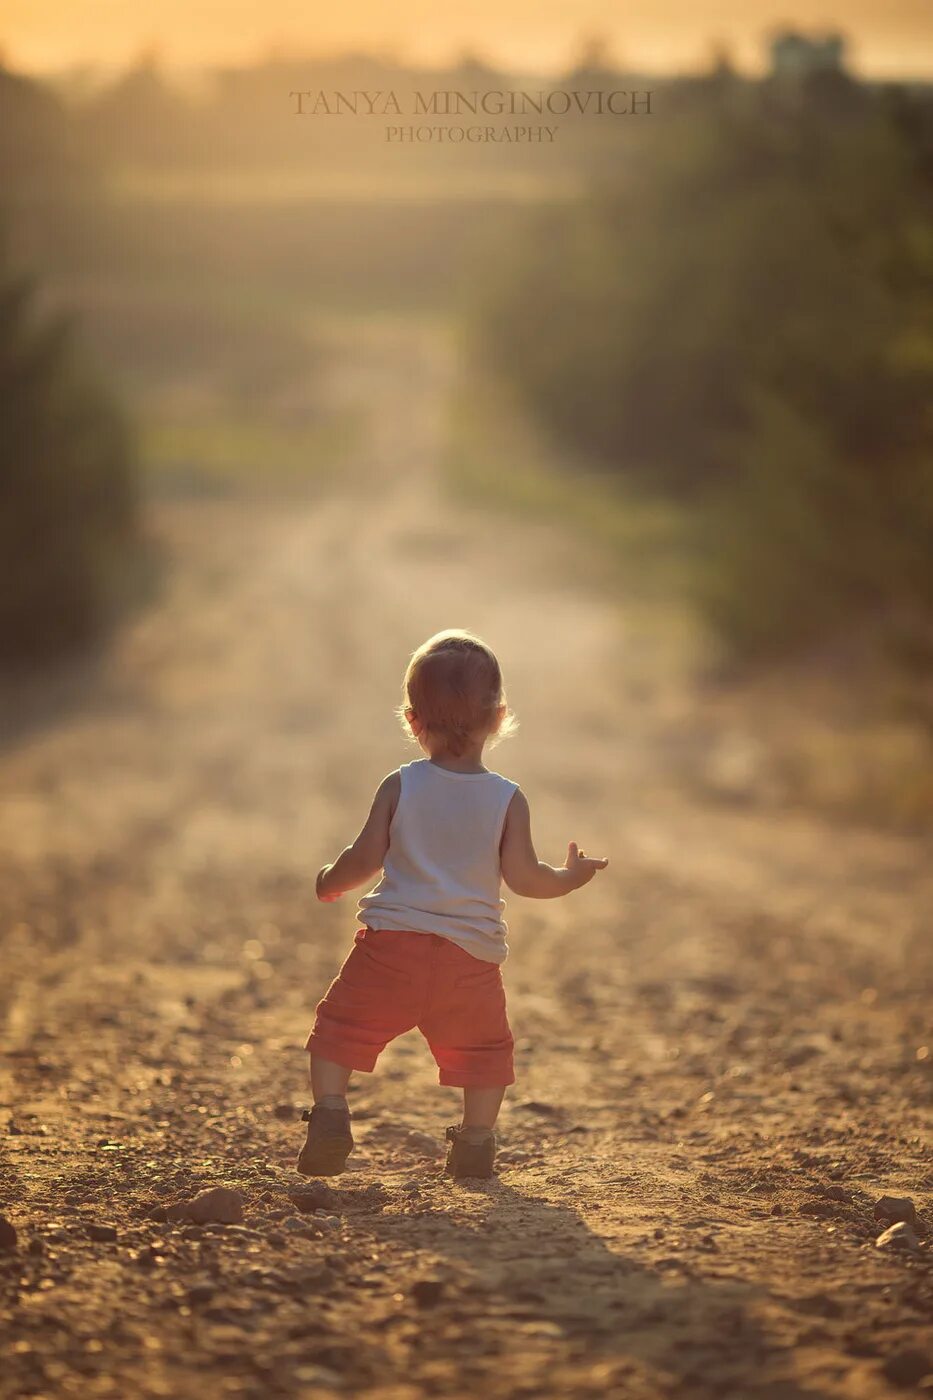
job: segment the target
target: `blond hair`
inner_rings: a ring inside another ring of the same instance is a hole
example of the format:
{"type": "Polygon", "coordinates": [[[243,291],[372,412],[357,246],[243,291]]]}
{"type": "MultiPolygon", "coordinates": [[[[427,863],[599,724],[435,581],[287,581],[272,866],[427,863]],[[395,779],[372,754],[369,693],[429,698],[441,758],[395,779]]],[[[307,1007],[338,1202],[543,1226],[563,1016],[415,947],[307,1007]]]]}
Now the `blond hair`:
{"type": "Polygon", "coordinates": [[[417,719],[427,735],[442,740],[449,754],[460,757],[477,737],[503,738],[515,728],[516,721],[508,709],[500,665],[494,653],[483,641],[463,629],[450,629],[433,635],[413,653],[405,673],[399,717],[411,737],[410,719],[417,719]]]}

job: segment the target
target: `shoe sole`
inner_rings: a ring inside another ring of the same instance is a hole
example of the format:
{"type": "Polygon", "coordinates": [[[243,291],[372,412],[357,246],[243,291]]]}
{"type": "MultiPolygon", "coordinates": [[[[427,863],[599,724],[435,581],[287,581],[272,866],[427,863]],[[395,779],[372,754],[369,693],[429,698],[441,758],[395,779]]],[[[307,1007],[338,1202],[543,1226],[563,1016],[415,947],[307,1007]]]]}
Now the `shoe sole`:
{"type": "Polygon", "coordinates": [[[308,1177],[340,1175],[345,1169],[347,1159],[353,1148],[337,1142],[316,1144],[312,1151],[303,1150],[298,1158],[297,1169],[299,1173],[308,1177]]]}

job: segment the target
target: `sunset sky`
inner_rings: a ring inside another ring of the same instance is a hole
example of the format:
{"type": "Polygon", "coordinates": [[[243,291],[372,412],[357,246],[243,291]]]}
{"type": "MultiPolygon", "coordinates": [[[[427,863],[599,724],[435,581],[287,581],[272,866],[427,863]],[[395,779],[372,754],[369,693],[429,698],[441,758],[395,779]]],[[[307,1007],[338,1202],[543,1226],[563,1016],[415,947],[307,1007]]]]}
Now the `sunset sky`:
{"type": "Polygon", "coordinates": [[[305,0],[141,0],[5,0],[0,13],[0,53],[10,66],[48,71],[87,61],[107,65],[122,64],[145,48],[154,47],[171,66],[247,61],[274,49],[297,56],[366,46],[418,62],[448,59],[467,47],[495,61],[525,69],[560,69],[588,35],[605,37],[614,57],[656,71],[703,65],[714,41],[726,42],[740,66],[753,67],[760,60],[762,33],[783,21],[806,28],[836,27],[850,35],[852,67],[870,75],[920,76],[933,74],[933,0],[657,0],[638,6],[613,0],[474,0],[468,7],[427,0],[347,0],[341,4],[305,0]]]}

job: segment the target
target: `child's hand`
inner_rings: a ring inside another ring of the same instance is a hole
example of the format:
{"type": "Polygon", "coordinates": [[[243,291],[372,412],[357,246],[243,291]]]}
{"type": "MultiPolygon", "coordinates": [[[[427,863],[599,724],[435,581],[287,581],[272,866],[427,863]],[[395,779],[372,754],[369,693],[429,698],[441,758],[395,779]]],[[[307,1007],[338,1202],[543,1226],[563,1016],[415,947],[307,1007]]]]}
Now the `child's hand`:
{"type": "Polygon", "coordinates": [[[324,888],[324,880],[328,873],[332,869],[332,865],[325,865],[319,872],[316,879],[316,894],[319,901],[324,902],[334,902],[340,898],[340,892],[328,893],[324,888]]]}
{"type": "Polygon", "coordinates": [[[579,888],[591,881],[597,870],[606,868],[608,864],[608,859],[586,857],[584,853],[579,850],[575,842],[570,842],[568,849],[568,854],[565,868],[568,872],[572,888],[579,888]]]}

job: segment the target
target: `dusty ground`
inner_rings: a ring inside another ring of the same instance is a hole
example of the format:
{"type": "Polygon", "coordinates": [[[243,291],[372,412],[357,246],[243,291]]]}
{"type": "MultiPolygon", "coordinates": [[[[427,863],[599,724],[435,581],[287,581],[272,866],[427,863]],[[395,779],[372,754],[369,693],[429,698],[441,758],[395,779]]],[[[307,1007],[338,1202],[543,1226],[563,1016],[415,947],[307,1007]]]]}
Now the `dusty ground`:
{"type": "Polygon", "coordinates": [[[158,525],[173,565],[166,597],[128,632],[108,666],[10,735],[0,769],[0,909],[8,1055],[0,1084],[2,1208],[19,1230],[18,1249],[0,1256],[3,1394],[14,1396],[380,1396],[766,1396],[771,1400],[882,1396],[918,1384],[933,1358],[929,1234],[914,1256],[877,1250],[871,1204],[881,1194],[909,1195],[933,1225],[928,1106],[931,872],[928,845],[702,797],[678,776],[700,698],[649,624],[601,596],[582,548],[551,530],[454,513],[435,484],[450,364],[444,343],[424,327],[389,323],[340,337],[336,389],[368,416],[344,492],[303,504],[200,502],[160,507],[158,525]],[[511,902],[510,994],[520,1076],[503,1112],[500,1176],[490,1184],[452,1185],[442,1175],[441,1138],[457,1107],[416,1036],[398,1042],[352,1090],[359,1150],[318,1216],[293,1204],[305,1069],[301,1047],[314,1005],[353,937],[353,904],[315,905],[312,875],[357,829],[379,777],[408,757],[391,713],[406,652],[441,625],[472,625],[501,651],[522,730],[492,760],[529,792],[542,852],[559,861],[570,837],[613,860],[598,882],[564,902],[511,902]],[[243,1227],[172,1226],[157,1217],[168,1202],[218,1182],[240,1188],[246,1201],[243,1227]]]}

